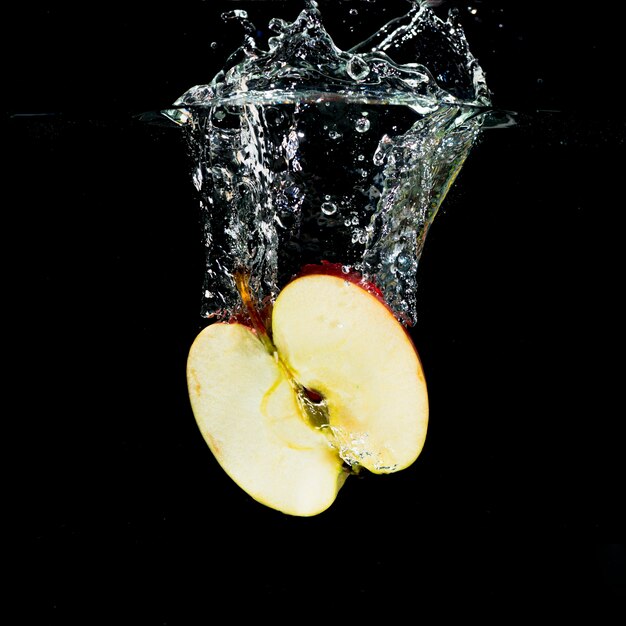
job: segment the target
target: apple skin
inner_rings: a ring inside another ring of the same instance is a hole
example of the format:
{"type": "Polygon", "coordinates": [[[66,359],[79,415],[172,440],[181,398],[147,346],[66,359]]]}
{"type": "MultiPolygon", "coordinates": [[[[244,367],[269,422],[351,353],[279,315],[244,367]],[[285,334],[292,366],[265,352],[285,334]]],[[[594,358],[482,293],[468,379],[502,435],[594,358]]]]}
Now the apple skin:
{"type": "Polygon", "coordinates": [[[378,474],[397,472],[414,463],[424,444],[428,420],[428,396],[421,361],[408,332],[385,303],[381,291],[354,272],[345,273],[340,264],[307,265],[279,293],[271,309],[258,313],[244,280],[237,284],[248,313],[248,323],[241,323],[241,315],[227,323],[213,323],[201,331],[190,348],[187,369],[188,390],[193,413],[206,443],[226,473],[248,494],[262,504],[292,516],[315,516],[331,506],[349,474],[362,468],[378,474]]]}

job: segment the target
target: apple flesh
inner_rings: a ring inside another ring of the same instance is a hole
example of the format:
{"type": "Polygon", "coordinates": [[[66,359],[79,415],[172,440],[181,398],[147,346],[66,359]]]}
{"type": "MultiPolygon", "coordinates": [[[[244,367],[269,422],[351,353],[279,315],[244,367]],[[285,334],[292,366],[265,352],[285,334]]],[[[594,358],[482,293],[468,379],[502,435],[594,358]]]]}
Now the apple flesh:
{"type": "Polygon", "coordinates": [[[271,316],[271,329],[262,325],[244,289],[242,297],[251,314],[252,328],[242,323],[213,323],[200,332],[190,350],[187,370],[188,386],[192,410],[205,441],[226,473],[254,499],[286,514],[301,516],[317,515],[331,506],[350,471],[361,467],[379,475],[404,469],[416,460],[424,445],[428,420],[428,395],[421,362],[409,334],[374,290],[319,265],[319,271],[309,269],[284,287],[275,301],[271,316]]]}

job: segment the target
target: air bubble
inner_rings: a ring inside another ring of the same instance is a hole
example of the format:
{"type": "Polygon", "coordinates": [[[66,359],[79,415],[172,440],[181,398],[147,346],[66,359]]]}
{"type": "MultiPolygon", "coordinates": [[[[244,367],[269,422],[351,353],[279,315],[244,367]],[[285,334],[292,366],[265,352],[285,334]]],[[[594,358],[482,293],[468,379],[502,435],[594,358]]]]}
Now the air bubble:
{"type": "Polygon", "coordinates": [[[396,260],[396,267],[400,272],[404,272],[410,269],[411,264],[411,260],[409,256],[405,254],[399,254],[396,260]]]}
{"type": "Polygon", "coordinates": [[[362,80],[368,76],[370,72],[370,68],[366,61],[360,57],[355,55],[351,57],[347,63],[346,67],[346,71],[351,78],[357,81],[362,80]]]}
{"type": "Polygon", "coordinates": [[[286,116],[283,111],[275,107],[268,107],[265,112],[265,117],[269,125],[276,127],[280,127],[282,123],[286,120],[286,116]]]}
{"type": "Polygon", "coordinates": [[[334,203],[326,201],[321,205],[321,209],[324,214],[328,216],[334,215],[337,211],[337,207],[334,203]]]}
{"type": "Polygon", "coordinates": [[[360,117],[356,122],[356,130],[361,133],[364,133],[368,131],[370,127],[370,122],[367,118],[363,117],[360,117]]]}
{"type": "Polygon", "coordinates": [[[352,243],[366,243],[364,242],[368,239],[367,238],[364,233],[357,228],[355,228],[353,233],[352,234],[352,243]]]}

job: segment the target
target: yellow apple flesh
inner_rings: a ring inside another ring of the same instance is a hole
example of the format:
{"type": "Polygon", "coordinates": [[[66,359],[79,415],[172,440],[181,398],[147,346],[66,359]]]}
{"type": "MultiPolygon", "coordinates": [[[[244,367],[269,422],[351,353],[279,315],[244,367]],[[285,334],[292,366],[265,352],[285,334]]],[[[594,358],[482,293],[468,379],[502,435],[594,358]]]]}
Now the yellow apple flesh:
{"type": "Polygon", "coordinates": [[[203,329],[194,342],[189,353],[187,375],[192,409],[205,441],[224,470],[238,485],[259,502],[289,515],[314,516],[329,508],[346,478],[348,466],[362,467],[374,473],[390,473],[404,469],[415,461],[424,445],[428,419],[428,396],[421,363],[410,336],[382,301],[364,288],[340,276],[310,273],[294,280],[281,291],[273,306],[270,340],[262,341],[257,331],[238,323],[215,323],[203,329]],[[315,424],[314,415],[324,418],[315,424]],[[308,399],[304,390],[311,390],[308,399]]]}
{"type": "Polygon", "coordinates": [[[304,420],[288,378],[276,358],[269,354],[252,329],[241,324],[218,323],[206,327],[194,341],[188,358],[188,385],[193,412],[203,436],[216,459],[231,478],[250,495],[260,502],[288,514],[307,516],[320,512],[332,504],[345,477],[341,460],[329,445],[327,437],[304,420]]]}
{"type": "Polygon", "coordinates": [[[321,394],[326,399],[331,427],[350,462],[356,462],[373,473],[388,473],[406,468],[416,460],[425,440],[428,411],[426,387],[422,366],[410,337],[388,308],[374,296],[353,282],[335,276],[318,274],[302,277],[290,283],[278,296],[272,316],[273,340],[281,358],[300,384],[321,394]]]}

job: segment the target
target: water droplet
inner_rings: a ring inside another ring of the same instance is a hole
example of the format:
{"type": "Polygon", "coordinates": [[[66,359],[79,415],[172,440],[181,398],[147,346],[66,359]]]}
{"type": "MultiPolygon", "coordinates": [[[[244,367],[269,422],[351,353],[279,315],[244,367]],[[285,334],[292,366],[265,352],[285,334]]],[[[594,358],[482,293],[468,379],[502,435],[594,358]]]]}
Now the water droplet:
{"type": "Polygon", "coordinates": [[[217,49],[218,45],[216,41],[212,41],[214,42],[211,42],[210,47],[213,49],[217,49]]]}
{"type": "Polygon", "coordinates": [[[396,266],[400,272],[404,272],[410,269],[411,264],[411,260],[409,256],[401,253],[398,256],[396,260],[396,266]]]}
{"type": "Polygon", "coordinates": [[[202,168],[200,164],[195,170],[192,175],[192,181],[194,186],[199,192],[202,188],[203,178],[202,168]]]}
{"type": "Polygon", "coordinates": [[[300,197],[301,193],[301,191],[296,185],[292,185],[285,189],[285,191],[286,195],[291,198],[291,199],[296,200],[300,197]]]}
{"type": "Polygon", "coordinates": [[[363,161],[365,158],[366,157],[362,154],[360,154],[357,156],[357,160],[359,161],[363,161]]]}
{"type": "Polygon", "coordinates": [[[373,156],[373,161],[375,165],[379,166],[383,164],[390,150],[392,145],[392,141],[389,136],[385,134],[380,141],[378,146],[373,156]]]}
{"type": "Polygon", "coordinates": [[[349,14],[354,16],[358,15],[358,10],[355,8],[353,8],[349,10],[349,14]]]}
{"type": "Polygon", "coordinates": [[[296,156],[299,146],[299,142],[298,135],[296,131],[291,131],[288,136],[288,138],[284,141],[284,145],[286,153],[287,159],[292,160],[296,156]]]}
{"type": "Polygon", "coordinates": [[[324,214],[329,216],[335,214],[337,210],[337,206],[334,203],[326,201],[321,205],[321,209],[324,214]]]}
{"type": "Polygon", "coordinates": [[[333,130],[329,132],[328,135],[331,139],[337,140],[337,139],[341,138],[342,134],[335,130],[333,130]]]}
{"type": "Polygon", "coordinates": [[[361,133],[364,133],[368,131],[371,125],[369,120],[365,117],[360,117],[356,122],[356,130],[361,133]]]}
{"type": "Polygon", "coordinates": [[[360,57],[355,55],[348,60],[346,67],[346,71],[351,78],[357,81],[362,80],[368,76],[370,72],[370,68],[366,61],[360,57]]]}
{"type": "Polygon", "coordinates": [[[350,272],[350,266],[346,265],[343,265],[341,269],[344,274],[349,274],[350,272]]]}
{"type": "Polygon", "coordinates": [[[272,18],[269,22],[268,26],[270,30],[276,33],[282,33],[286,31],[288,27],[288,25],[286,21],[282,19],[278,18],[272,18]]]}

